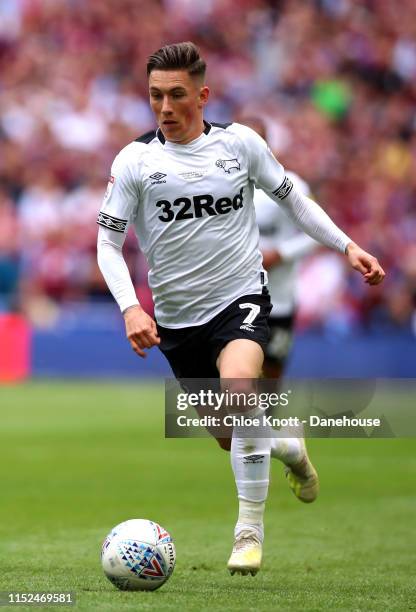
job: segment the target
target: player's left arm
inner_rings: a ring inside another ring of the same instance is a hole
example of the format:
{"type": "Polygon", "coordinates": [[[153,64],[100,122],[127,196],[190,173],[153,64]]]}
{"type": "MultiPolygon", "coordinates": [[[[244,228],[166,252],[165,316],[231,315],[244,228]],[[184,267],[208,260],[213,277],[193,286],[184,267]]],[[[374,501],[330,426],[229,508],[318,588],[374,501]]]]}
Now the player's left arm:
{"type": "Polygon", "coordinates": [[[347,246],[345,252],[351,266],[362,274],[365,278],[365,282],[371,285],[376,285],[382,282],[385,276],[385,272],[376,258],[365,251],[355,243],[351,241],[347,246]]]}
{"type": "Polygon", "coordinates": [[[301,193],[288,183],[289,179],[285,177],[280,186],[271,195],[287,212],[298,226],[313,238],[322,244],[346,254],[350,265],[364,276],[366,282],[372,285],[377,285],[384,279],[385,273],[377,259],[365,251],[355,243],[334,223],[323,209],[315,202],[301,193]]]}
{"type": "Polygon", "coordinates": [[[298,227],[320,243],[346,255],[351,266],[363,275],[366,282],[372,285],[380,284],[385,276],[385,272],[376,258],[362,249],[356,244],[339,228],[319,205],[297,189],[285,174],[284,168],[276,159],[264,140],[248,127],[242,131],[249,160],[249,170],[250,178],[287,212],[298,227]]]}
{"type": "MultiPolygon", "coordinates": [[[[293,227],[293,223],[289,216],[282,210],[273,210],[273,218],[268,220],[273,231],[272,236],[273,241],[268,240],[268,249],[261,248],[263,259],[263,266],[267,270],[285,263],[293,263],[298,261],[317,250],[321,245],[308,235],[296,228],[293,227]]],[[[271,210],[268,204],[270,198],[262,190],[256,189],[254,193],[254,200],[257,215],[257,208],[261,211],[264,206],[267,211],[271,210]]],[[[296,187],[305,195],[310,196],[310,189],[308,184],[296,174],[292,172],[287,174],[296,187]]]]}

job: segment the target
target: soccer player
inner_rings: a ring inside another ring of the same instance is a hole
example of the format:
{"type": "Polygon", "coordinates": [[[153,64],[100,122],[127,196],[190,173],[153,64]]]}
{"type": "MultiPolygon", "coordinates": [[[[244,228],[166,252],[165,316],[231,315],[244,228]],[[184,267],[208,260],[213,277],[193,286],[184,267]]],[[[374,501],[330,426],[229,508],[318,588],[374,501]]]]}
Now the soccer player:
{"type": "MultiPolygon", "coordinates": [[[[232,379],[240,390],[260,375],[268,338],[267,320],[271,308],[258,240],[258,233],[253,202],[253,187],[260,187],[282,206],[300,227],[318,241],[345,254],[351,265],[362,273],[369,284],[379,284],[385,275],[377,260],[351,241],[330,219],[319,206],[297,191],[263,140],[251,129],[238,124],[221,125],[205,121],[203,115],[210,94],[204,79],[206,65],[194,44],[188,42],[165,46],[150,56],[147,65],[150,101],[159,128],[127,145],[115,158],[107,191],[99,216],[98,261],[104,277],[124,316],[127,336],[134,351],[141,357],[153,346],[158,346],[167,358],[177,378],[209,378],[232,379]],[[126,231],[130,224],[134,226],[140,246],[149,264],[149,283],[155,302],[155,322],[139,305],[122,252],[126,231]]],[[[234,427],[231,443],[231,458],[239,499],[239,515],[235,530],[235,542],[228,566],[231,572],[256,573],[261,563],[264,507],[268,489],[271,440],[241,427],[234,427]]],[[[219,440],[226,449],[229,441],[219,440]]],[[[299,480],[300,488],[309,483],[299,480]]]]}

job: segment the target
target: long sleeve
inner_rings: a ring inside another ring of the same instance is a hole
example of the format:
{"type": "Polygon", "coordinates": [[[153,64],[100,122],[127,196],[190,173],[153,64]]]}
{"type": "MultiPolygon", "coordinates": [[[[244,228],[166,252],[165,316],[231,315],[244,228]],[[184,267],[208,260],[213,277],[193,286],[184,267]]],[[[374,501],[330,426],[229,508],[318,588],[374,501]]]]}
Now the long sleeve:
{"type": "Polygon", "coordinates": [[[113,296],[117,302],[122,312],[131,305],[139,304],[127,265],[122,254],[122,248],[125,238],[125,234],[103,227],[99,227],[97,246],[97,258],[99,267],[108,286],[113,296]]]}
{"type": "MultiPolygon", "coordinates": [[[[270,194],[273,199],[279,204],[302,230],[317,241],[344,254],[346,247],[351,240],[330,218],[322,208],[315,202],[292,187],[289,193],[282,197],[275,194],[270,194]]],[[[290,182],[289,178],[284,180],[290,182]]]]}
{"type": "Polygon", "coordinates": [[[111,173],[103,203],[100,210],[97,221],[99,228],[97,246],[97,258],[99,267],[110,290],[122,312],[128,307],[139,303],[134,288],[127,266],[122,253],[122,249],[129,224],[136,214],[139,201],[139,181],[136,175],[137,163],[137,150],[131,143],[119,153],[112,164],[111,173]]]}
{"type": "Polygon", "coordinates": [[[289,177],[285,176],[284,168],[276,159],[264,140],[252,130],[244,126],[239,126],[239,131],[244,142],[249,162],[251,180],[285,210],[299,228],[322,244],[344,253],[347,245],[351,240],[330,218],[319,205],[296,189],[289,177]]]}

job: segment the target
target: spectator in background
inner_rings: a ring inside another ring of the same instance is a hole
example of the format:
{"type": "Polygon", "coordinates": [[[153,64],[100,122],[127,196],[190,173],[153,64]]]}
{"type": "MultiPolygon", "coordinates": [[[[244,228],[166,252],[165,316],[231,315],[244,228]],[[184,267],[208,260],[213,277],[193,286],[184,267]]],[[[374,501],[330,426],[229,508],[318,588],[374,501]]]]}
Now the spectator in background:
{"type": "MultiPolygon", "coordinates": [[[[356,328],[410,329],[414,320],[416,285],[414,237],[416,233],[416,9],[414,0],[402,0],[399,11],[394,0],[379,2],[371,0],[242,0],[237,9],[231,0],[194,1],[186,0],[110,0],[103,3],[95,0],[79,1],[37,2],[30,0],[0,2],[0,181],[3,195],[11,204],[21,239],[16,257],[22,259],[20,289],[28,299],[27,288],[55,303],[69,299],[86,300],[103,292],[94,261],[94,237],[89,234],[91,213],[106,185],[106,170],[118,149],[153,126],[147,103],[147,87],[141,68],[149,52],[163,44],[188,38],[195,41],[208,61],[214,96],[206,117],[227,121],[243,110],[276,123],[274,147],[289,166],[307,181],[318,200],[327,203],[329,214],[366,249],[374,253],[394,274],[368,298],[340,260],[333,261],[327,253],[315,257],[303,273],[310,289],[300,304],[300,323],[348,333],[356,328]],[[329,294],[323,275],[316,272],[329,266],[337,271],[337,285],[329,318],[320,296],[329,294]],[[65,271],[57,284],[54,269],[58,251],[65,271]],[[35,227],[30,210],[41,214],[46,224],[35,227]],[[77,229],[75,243],[68,239],[66,229],[73,223],[77,229]],[[227,86],[231,75],[235,85],[231,91],[227,86]],[[78,273],[81,260],[84,273],[78,273]]],[[[138,253],[130,249],[130,259],[138,284],[142,284],[143,264],[138,253]]]]}
{"type": "Polygon", "coordinates": [[[16,211],[12,201],[6,192],[0,188],[0,312],[16,310],[18,303],[18,286],[20,267],[18,228],[18,222],[16,216],[16,211]]]}

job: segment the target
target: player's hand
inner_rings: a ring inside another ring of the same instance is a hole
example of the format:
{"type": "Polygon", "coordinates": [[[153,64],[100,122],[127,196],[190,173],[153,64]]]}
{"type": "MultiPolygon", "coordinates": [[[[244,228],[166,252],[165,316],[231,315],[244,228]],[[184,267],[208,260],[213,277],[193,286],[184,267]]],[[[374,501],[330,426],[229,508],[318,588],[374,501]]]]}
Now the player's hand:
{"type": "Polygon", "coordinates": [[[126,335],[135,353],[141,357],[145,358],[146,356],[144,349],[160,344],[160,339],[158,335],[155,321],[138,305],[135,305],[127,309],[124,313],[124,317],[126,329],[126,335]]]}
{"type": "Polygon", "coordinates": [[[371,285],[376,285],[382,282],[386,274],[376,258],[370,254],[366,252],[353,242],[351,242],[347,245],[346,254],[351,266],[362,274],[365,278],[365,282],[371,285]]]}
{"type": "Polygon", "coordinates": [[[282,258],[280,254],[277,250],[262,250],[263,260],[263,266],[267,271],[271,268],[280,264],[282,260],[282,258]]]}

